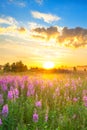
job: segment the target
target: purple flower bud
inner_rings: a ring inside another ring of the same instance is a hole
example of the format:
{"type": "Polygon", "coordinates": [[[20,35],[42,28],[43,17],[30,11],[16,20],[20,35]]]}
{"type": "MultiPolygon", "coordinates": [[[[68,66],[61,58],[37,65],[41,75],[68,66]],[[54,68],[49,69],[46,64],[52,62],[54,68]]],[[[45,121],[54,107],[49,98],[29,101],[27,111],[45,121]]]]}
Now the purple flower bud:
{"type": "Polygon", "coordinates": [[[73,98],[73,101],[76,102],[79,100],[77,98],[73,98]]]}
{"type": "Polygon", "coordinates": [[[0,127],[2,125],[2,121],[0,117],[0,127]]]}
{"type": "Polygon", "coordinates": [[[34,122],[38,122],[38,118],[39,118],[37,113],[34,113],[33,116],[33,120],[34,122]]]}
{"type": "Polygon", "coordinates": [[[13,99],[13,93],[10,89],[10,91],[8,91],[8,99],[13,99]]]}
{"type": "Polygon", "coordinates": [[[4,95],[0,94],[0,104],[3,104],[4,101],[3,96],[4,95]]]}
{"type": "Polygon", "coordinates": [[[41,107],[42,105],[41,101],[37,101],[35,104],[36,107],[41,107]]]}
{"type": "Polygon", "coordinates": [[[7,104],[3,106],[2,113],[4,116],[7,116],[8,112],[8,105],[7,104]]]}
{"type": "Polygon", "coordinates": [[[16,88],[14,91],[14,97],[17,98],[18,98],[19,94],[19,90],[16,88]]]}

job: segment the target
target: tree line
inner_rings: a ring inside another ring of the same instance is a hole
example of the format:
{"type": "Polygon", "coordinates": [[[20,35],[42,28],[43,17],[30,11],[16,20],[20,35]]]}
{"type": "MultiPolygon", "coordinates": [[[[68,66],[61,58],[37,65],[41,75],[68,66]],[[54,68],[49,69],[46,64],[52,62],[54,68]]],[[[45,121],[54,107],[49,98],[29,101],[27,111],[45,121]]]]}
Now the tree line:
{"type": "Polygon", "coordinates": [[[5,64],[3,70],[5,72],[23,72],[28,70],[27,66],[22,63],[22,61],[17,61],[19,62],[13,62],[11,65],[8,63],[5,64]]]}

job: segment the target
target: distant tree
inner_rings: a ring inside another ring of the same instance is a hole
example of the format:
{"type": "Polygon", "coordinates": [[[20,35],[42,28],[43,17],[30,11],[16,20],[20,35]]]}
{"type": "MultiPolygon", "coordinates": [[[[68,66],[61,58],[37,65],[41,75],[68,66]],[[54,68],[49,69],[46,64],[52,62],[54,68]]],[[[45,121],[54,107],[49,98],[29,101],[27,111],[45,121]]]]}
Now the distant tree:
{"type": "Polygon", "coordinates": [[[84,71],[86,71],[86,68],[84,68],[84,71]]]}
{"type": "Polygon", "coordinates": [[[6,72],[9,72],[10,70],[10,64],[8,63],[7,62],[4,66],[3,70],[6,72]]]}
{"type": "Polygon", "coordinates": [[[11,70],[14,72],[23,72],[28,70],[27,66],[22,63],[22,61],[18,61],[20,62],[13,63],[11,66],[11,70]]]}
{"type": "Polygon", "coordinates": [[[24,64],[23,70],[26,71],[28,70],[27,66],[25,65],[24,64]]]}
{"type": "Polygon", "coordinates": [[[25,70],[23,70],[24,68],[24,63],[23,65],[22,61],[18,61],[20,62],[16,62],[16,70],[17,72],[21,72],[25,70]]]}
{"type": "Polygon", "coordinates": [[[2,69],[6,72],[10,71],[13,72],[23,72],[28,70],[27,66],[22,63],[22,61],[17,62],[15,64],[15,62],[10,65],[11,64],[7,63],[4,65],[4,69],[2,69]]]}
{"type": "Polygon", "coordinates": [[[14,72],[16,72],[16,68],[17,68],[15,63],[12,63],[11,67],[11,71],[14,72]]]}
{"type": "Polygon", "coordinates": [[[77,71],[77,68],[75,67],[73,67],[73,71],[77,71]]]}

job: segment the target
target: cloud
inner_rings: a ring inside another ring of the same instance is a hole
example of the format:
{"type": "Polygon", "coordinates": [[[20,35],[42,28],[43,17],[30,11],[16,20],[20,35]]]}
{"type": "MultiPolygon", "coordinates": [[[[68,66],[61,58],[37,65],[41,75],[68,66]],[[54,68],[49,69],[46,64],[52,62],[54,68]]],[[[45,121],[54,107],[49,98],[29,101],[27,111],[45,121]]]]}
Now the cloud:
{"type": "Polygon", "coordinates": [[[26,34],[26,29],[23,27],[11,26],[7,26],[9,27],[0,27],[0,34],[3,35],[1,34],[6,35],[11,35],[9,36],[15,35],[13,36],[17,35],[17,36],[22,34],[26,34]]]}
{"type": "Polygon", "coordinates": [[[25,33],[26,31],[27,30],[23,27],[21,27],[17,29],[20,33],[25,33]]]}
{"type": "Polygon", "coordinates": [[[15,26],[10,26],[6,27],[0,27],[0,33],[1,35],[4,34],[2,35],[7,34],[11,34],[11,35],[17,31],[17,27],[15,26]]]}
{"type": "Polygon", "coordinates": [[[47,41],[51,39],[51,38],[55,38],[56,39],[57,38],[59,34],[58,29],[57,27],[52,27],[52,26],[48,28],[43,28],[45,27],[41,28],[37,28],[32,30],[34,33],[35,31],[35,35],[31,35],[34,37],[47,40],[47,41]]]}
{"type": "Polygon", "coordinates": [[[35,32],[35,34],[33,33],[32,37],[36,38],[37,39],[41,39],[47,41],[51,41],[49,40],[54,39],[55,43],[59,45],[61,45],[67,47],[75,48],[84,47],[87,45],[87,29],[82,28],[80,27],[72,28],[70,29],[66,27],[62,28],[58,27],[51,27],[47,28],[36,28],[31,31],[35,32]]]}
{"type": "Polygon", "coordinates": [[[55,15],[42,13],[37,11],[31,11],[32,16],[37,19],[41,19],[45,21],[44,22],[48,23],[52,23],[52,22],[60,20],[61,18],[55,15]]]}
{"type": "Polygon", "coordinates": [[[0,19],[0,24],[15,25],[17,24],[17,22],[13,17],[7,16],[9,17],[2,16],[0,19]]]}
{"type": "Polygon", "coordinates": [[[19,0],[9,0],[10,3],[16,5],[20,7],[25,7],[26,5],[26,4],[23,0],[17,1],[19,0]]]}
{"type": "Polygon", "coordinates": [[[40,5],[43,3],[43,0],[36,0],[34,1],[40,5]]]}
{"type": "Polygon", "coordinates": [[[80,27],[78,27],[70,29],[66,27],[64,27],[62,31],[62,35],[60,36],[58,36],[57,41],[57,42],[66,46],[69,47],[80,48],[78,47],[86,46],[87,44],[87,29],[84,29],[80,27]]]}
{"type": "Polygon", "coordinates": [[[28,22],[28,25],[30,29],[34,29],[38,27],[42,27],[43,26],[35,22],[28,22]]]}

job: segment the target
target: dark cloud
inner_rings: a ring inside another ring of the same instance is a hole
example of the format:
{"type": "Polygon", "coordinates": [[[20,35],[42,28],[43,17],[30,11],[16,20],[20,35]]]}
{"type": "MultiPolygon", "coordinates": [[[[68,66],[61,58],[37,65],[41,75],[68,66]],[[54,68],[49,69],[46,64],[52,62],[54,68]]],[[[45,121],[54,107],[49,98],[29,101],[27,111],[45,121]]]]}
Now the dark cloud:
{"type": "Polygon", "coordinates": [[[51,38],[56,37],[54,38],[58,37],[59,33],[57,27],[51,27],[47,28],[37,28],[32,30],[38,34],[35,36],[39,37],[37,36],[41,37],[39,36],[43,37],[42,36],[47,40],[50,40],[51,38]]]}
{"type": "Polygon", "coordinates": [[[44,41],[45,37],[43,36],[38,36],[40,35],[36,36],[38,35],[32,35],[33,38],[38,39],[43,39],[44,41]]]}
{"type": "Polygon", "coordinates": [[[84,29],[80,27],[72,28],[74,29],[69,29],[66,27],[64,27],[62,31],[62,35],[60,36],[58,36],[57,41],[58,43],[63,44],[68,47],[75,47],[76,48],[81,47],[87,45],[87,29],[84,29]]]}
{"type": "Polygon", "coordinates": [[[25,33],[26,31],[27,30],[23,27],[21,27],[17,29],[20,33],[25,33]]]}
{"type": "Polygon", "coordinates": [[[67,47],[72,47],[77,48],[82,47],[87,45],[87,29],[86,29],[79,27],[68,29],[70,28],[65,27],[60,31],[58,31],[58,27],[50,27],[48,28],[37,28],[33,30],[35,33],[36,31],[36,33],[35,37],[37,38],[41,38],[47,40],[51,40],[49,39],[54,38],[57,44],[63,45],[67,47]]]}

